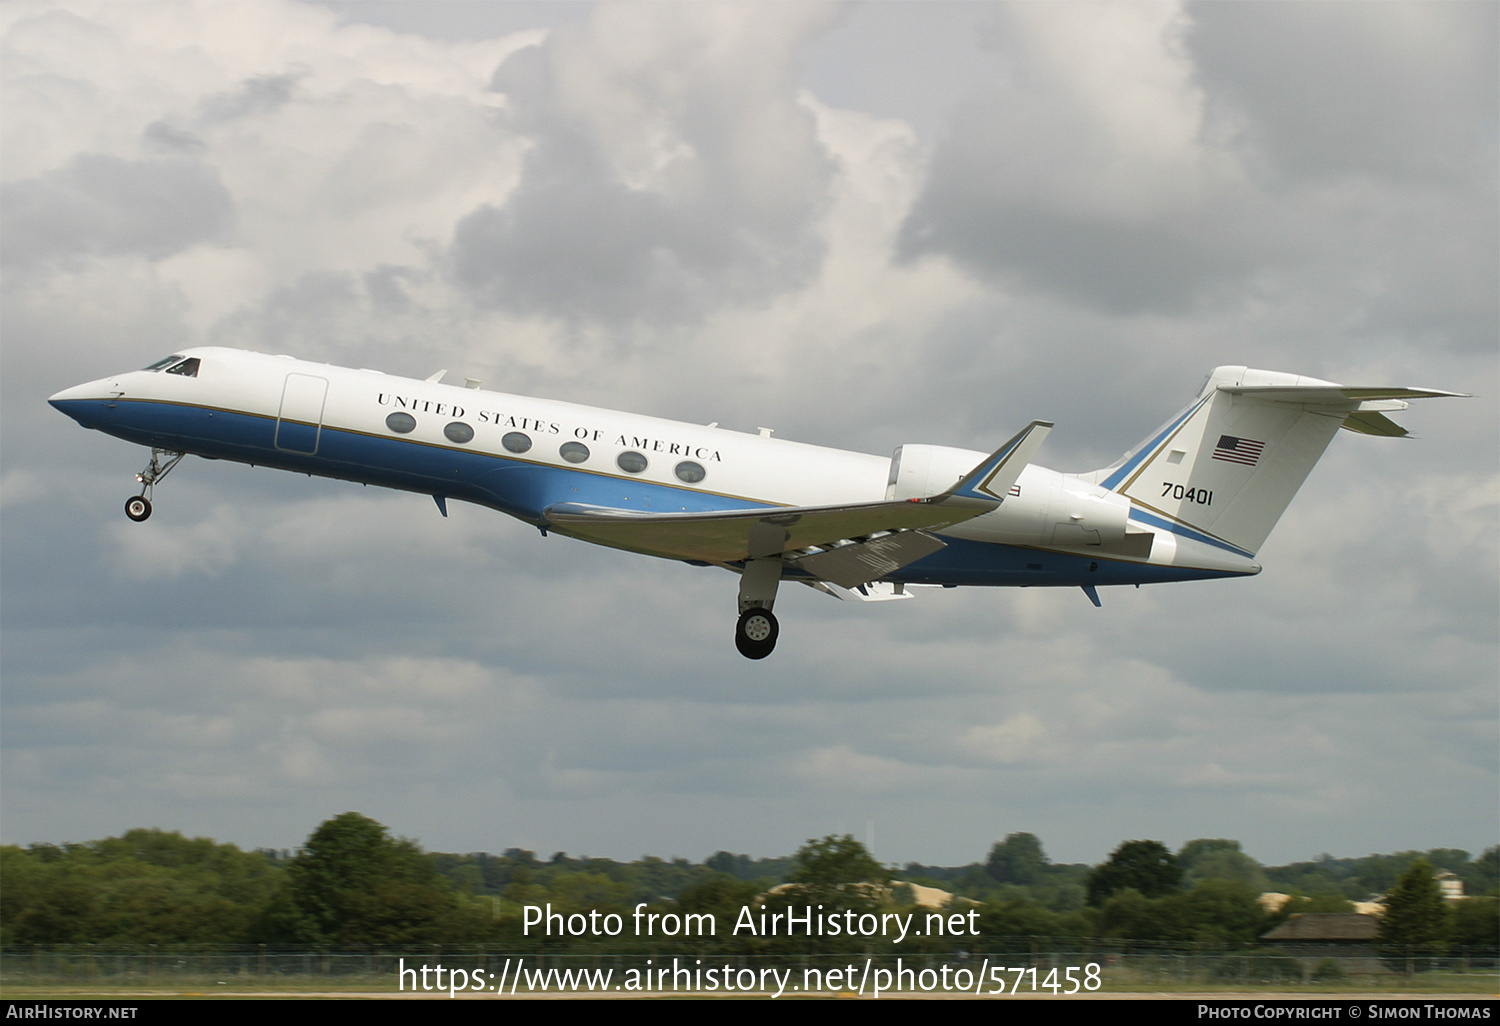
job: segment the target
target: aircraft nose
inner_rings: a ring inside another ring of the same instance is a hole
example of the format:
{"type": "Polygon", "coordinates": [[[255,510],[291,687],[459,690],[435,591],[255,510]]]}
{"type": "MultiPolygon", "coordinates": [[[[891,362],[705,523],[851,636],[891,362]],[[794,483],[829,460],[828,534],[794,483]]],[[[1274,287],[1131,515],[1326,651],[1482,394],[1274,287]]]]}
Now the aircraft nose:
{"type": "Polygon", "coordinates": [[[104,399],[107,392],[108,381],[88,381],[80,386],[75,386],[70,389],[65,389],[48,399],[49,403],[61,410],[66,402],[77,402],[81,399],[104,399]]]}
{"type": "Polygon", "coordinates": [[[118,397],[120,391],[114,379],[101,379],[62,390],[49,397],[48,401],[54,408],[87,426],[92,426],[92,421],[96,420],[102,402],[118,397]]]}

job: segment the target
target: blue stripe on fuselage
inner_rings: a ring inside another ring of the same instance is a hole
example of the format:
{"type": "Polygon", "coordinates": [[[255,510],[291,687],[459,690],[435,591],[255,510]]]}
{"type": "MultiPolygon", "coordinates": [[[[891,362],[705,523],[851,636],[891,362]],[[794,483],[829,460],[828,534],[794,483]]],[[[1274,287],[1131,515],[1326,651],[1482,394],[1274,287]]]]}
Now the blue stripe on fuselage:
{"type": "Polygon", "coordinates": [[[1203,398],[1191,406],[1147,443],[1139,448],[1133,456],[1101,482],[1101,486],[1114,491],[1118,486],[1133,469],[1155,452],[1164,440],[1199,409],[1212,395],[1203,398]]]}
{"type": "MultiPolygon", "coordinates": [[[[80,423],[132,442],[205,456],[473,502],[534,523],[543,522],[542,511],[557,503],[567,502],[646,512],[706,512],[733,509],[771,508],[770,504],[583,469],[556,466],[402,438],[381,436],[323,426],[314,455],[275,448],[277,418],[173,403],[138,400],[65,400],[52,404],[80,423]]],[[[1127,562],[946,537],[946,548],[898,570],[885,579],[907,583],[982,586],[1059,586],[1136,584],[1242,576],[1238,573],[1127,562]]]]}
{"type": "Polygon", "coordinates": [[[1061,586],[1142,584],[1245,576],[1235,572],[1129,562],[943,536],[948,547],[888,575],[887,580],[909,583],[978,586],[1061,586]]]}
{"type": "Polygon", "coordinates": [[[702,512],[730,509],[754,509],[768,504],[587,469],[563,467],[399,437],[386,437],[323,426],[315,455],[275,447],[276,418],[164,402],[71,400],[53,404],[80,423],[139,444],[183,451],[199,455],[474,502],[532,522],[540,522],[545,508],[564,501],[642,512],[702,512]]]}
{"type": "Polygon", "coordinates": [[[1254,553],[1182,524],[1171,521],[1163,517],[1145,511],[1138,506],[1132,506],[1129,519],[1163,530],[1218,548],[1249,559],[1253,559],[1254,553]]]}

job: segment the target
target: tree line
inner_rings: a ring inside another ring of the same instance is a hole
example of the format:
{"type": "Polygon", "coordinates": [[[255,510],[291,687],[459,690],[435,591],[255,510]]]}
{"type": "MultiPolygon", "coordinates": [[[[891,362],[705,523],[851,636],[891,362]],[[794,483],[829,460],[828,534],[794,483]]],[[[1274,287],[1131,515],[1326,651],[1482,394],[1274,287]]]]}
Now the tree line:
{"type": "Polygon", "coordinates": [[[499,855],[428,853],[369,818],[351,811],[321,824],[298,851],[255,850],[144,828],[92,843],[0,847],[0,941],[6,948],[84,944],[189,946],[259,944],[316,949],[415,950],[422,947],[476,945],[495,951],[574,952],[678,951],[705,954],[768,954],[883,950],[892,940],[852,936],[734,935],[728,929],[746,906],[770,914],[818,907],[822,914],[913,913],[922,921],[912,885],[941,888],[957,895],[948,911],[972,912],[978,935],[906,937],[900,953],[1035,951],[1039,943],[1071,947],[1192,947],[1229,951],[1253,950],[1262,934],[1296,912],[1350,911],[1350,900],[1385,893],[1392,902],[1387,943],[1493,956],[1500,933],[1500,849],[1490,848],[1476,859],[1455,848],[1263,867],[1228,839],[1197,839],[1174,852],[1154,840],[1126,840],[1100,865],[1051,863],[1036,835],[1015,832],[993,845],[985,861],[955,868],[910,864],[898,871],[883,866],[849,835],[811,840],[792,856],[762,860],[720,851],[701,863],[646,857],[630,863],[511,849],[499,855]],[[720,928],[712,937],[541,935],[526,929],[522,911],[530,904],[565,915],[595,910],[628,918],[638,906],[663,914],[712,916],[720,928]],[[1438,897],[1434,871],[1458,874],[1472,898],[1452,906],[1438,897]],[[1270,889],[1293,896],[1281,909],[1267,909],[1259,898],[1270,889]]]}

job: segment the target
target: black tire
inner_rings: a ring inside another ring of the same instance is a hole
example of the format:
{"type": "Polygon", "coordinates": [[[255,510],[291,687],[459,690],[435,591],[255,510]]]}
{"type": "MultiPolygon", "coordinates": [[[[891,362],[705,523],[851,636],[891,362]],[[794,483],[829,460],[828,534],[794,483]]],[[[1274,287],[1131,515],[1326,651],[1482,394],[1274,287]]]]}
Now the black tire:
{"type": "Polygon", "coordinates": [[[143,496],[132,496],[125,502],[125,511],[128,518],[136,522],[142,522],[150,517],[152,510],[151,502],[143,496]]]}
{"type": "Polygon", "coordinates": [[[737,650],[745,657],[751,659],[763,659],[774,650],[779,634],[779,626],[775,616],[768,610],[757,606],[742,612],[736,625],[735,640],[737,650]]]}

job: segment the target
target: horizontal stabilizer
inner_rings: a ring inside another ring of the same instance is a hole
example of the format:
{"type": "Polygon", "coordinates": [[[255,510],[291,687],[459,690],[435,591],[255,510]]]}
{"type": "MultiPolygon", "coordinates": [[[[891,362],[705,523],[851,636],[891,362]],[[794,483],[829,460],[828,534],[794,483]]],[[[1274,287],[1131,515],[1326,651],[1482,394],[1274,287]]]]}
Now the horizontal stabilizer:
{"type": "Polygon", "coordinates": [[[1468,394],[1436,390],[1395,387],[1347,387],[1327,383],[1315,385],[1301,385],[1219,386],[1218,391],[1268,401],[1318,405],[1353,403],[1369,400],[1396,400],[1443,397],[1469,397],[1468,394]]]}
{"type": "Polygon", "coordinates": [[[1349,431],[1380,437],[1406,437],[1409,433],[1407,429],[1396,423],[1380,412],[1352,412],[1343,419],[1341,426],[1349,431]]]}
{"type": "Polygon", "coordinates": [[[1380,412],[1404,410],[1410,405],[1404,400],[1449,397],[1470,397],[1466,393],[1399,387],[1347,387],[1330,383],[1291,385],[1219,386],[1219,391],[1260,401],[1299,405],[1311,412],[1327,411],[1332,414],[1347,412],[1340,426],[1353,432],[1380,437],[1405,437],[1410,432],[1380,412]]]}

